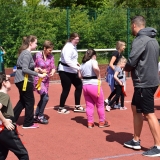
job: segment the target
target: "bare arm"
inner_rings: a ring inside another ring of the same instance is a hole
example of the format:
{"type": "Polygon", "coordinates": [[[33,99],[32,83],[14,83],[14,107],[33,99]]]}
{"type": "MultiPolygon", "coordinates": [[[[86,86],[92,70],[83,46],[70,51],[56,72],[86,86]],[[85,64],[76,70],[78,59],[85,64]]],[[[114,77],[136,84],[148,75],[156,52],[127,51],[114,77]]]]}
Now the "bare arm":
{"type": "Polygon", "coordinates": [[[114,70],[115,69],[114,65],[113,65],[116,60],[116,57],[114,56],[113,55],[110,61],[109,66],[114,70]]]}
{"type": "Polygon", "coordinates": [[[81,80],[82,79],[82,75],[79,69],[78,72],[78,76],[81,80]]]}
{"type": "Polygon", "coordinates": [[[99,65],[98,67],[98,63],[95,59],[92,64],[93,69],[98,79],[101,79],[99,65]]]}
{"type": "Polygon", "coordinates": [[[50,76],[53,76],[55,72],[55,69],[52,69],[50,73],[50,76]]]}

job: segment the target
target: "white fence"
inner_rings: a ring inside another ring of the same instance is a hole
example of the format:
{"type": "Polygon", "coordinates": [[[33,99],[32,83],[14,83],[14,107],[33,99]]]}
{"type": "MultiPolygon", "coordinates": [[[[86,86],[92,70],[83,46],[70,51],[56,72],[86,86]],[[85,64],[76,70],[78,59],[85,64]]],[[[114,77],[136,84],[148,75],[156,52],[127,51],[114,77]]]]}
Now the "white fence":
{"type": "MultiPolygon", "coordinates": [[[[106,52],[115,51],[117,49],[113,48],[110,48],[112,49],[93,49],[97,52],[106,52]]],[[[89,49],[79,49],[76,51],[81,52],[85,52],[89,49]]],[[[52,53],[61,53],[61,50],[53,50],[52,53]]],[[[35,53],[39,51],[37,51],[32,51],[32,53],[35,53]]]]}

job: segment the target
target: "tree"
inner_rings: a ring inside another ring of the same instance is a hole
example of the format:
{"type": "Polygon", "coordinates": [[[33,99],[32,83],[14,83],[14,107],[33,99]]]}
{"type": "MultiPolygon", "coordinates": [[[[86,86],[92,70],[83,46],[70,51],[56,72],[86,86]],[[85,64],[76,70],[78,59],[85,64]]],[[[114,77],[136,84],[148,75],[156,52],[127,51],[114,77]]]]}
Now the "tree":
{"type": "Polygon", "coordinates": [[[113,5],[115,0],[100,0],[102,1],[98,0],[49,0],[50,4],[49,5],[51,8],[56,7],[68,7],[66,6],[70,7],[74,6],[78,7],[76,6],[82,6],[95,8],[107,6],[109,7],[112,6],[112,3],[113,5]]]}
{"type": "Polygon", "coordinates": [[[160,6],[160,0],[116,0],[116,6],[123,5],[124,7],[135,8],[159,8],[160,6]]]}
{"type": "Polygon", "coordinates": [[[0,0],[0,5],[22,5],[23,4],[23,0],[6,0],[8,1],[4,0],[0,0]]]}
{"type": "Polygon", "coordinates": [[[42,1],[40,0],[25,0],[25,3],[29,6],[36,6],[42,1]]]}

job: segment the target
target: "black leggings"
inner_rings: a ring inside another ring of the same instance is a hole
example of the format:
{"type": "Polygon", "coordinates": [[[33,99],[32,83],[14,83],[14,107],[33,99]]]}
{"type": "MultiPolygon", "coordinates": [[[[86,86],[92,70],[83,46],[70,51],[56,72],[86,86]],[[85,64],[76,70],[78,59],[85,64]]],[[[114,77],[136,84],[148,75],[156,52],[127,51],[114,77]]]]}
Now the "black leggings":
{"type": "Polygon", "coordinates": [[[116,94],[113,99],[109,102],[109,106],[112,106],[114,102],[116,102],[121,96],[121,107],[124,107],[124,95],[122,91],[122,86],[118,85],[115,85],[115,90],[116,94]]]}
{"type": "Polygon", "coordinates": [[[34,104],[35,102],[33,90],[33,83],[29,82],[28,81],[26,91],[22,91],[23,84],[23,80],[22,82],[16,83],[15,83],[19,91],[20,96],[19,100],[14,109],[15,121],[17,122],[18,119],[23,109],[25,109],[25,116],[23,126],[25,127],[32,126],[34,121],[34,104]]]}
{"type": "MultiPolygon", "coordinates": [[[[114,89],[111,93],[108,98],[109,101],[111,101],[112,97],[114,97],[116,94],[116,89],[114,89]]],[[[119,97],[116,101],[116,105],[118,105],[119,101],[119,97]]]]}
{"type": "Polygon", "coordinates": [[[61,80],[62,90],[61,96],[60,99],[60,107],[64,107],[65,103],[69,93],[71,86],[71,84],[73,84],[75,88],[75,94],[74,92],[75,100],[75,105],[80,105],[80,101],[82,90],[82,82],[80,78],[79,78],[77,74],[65,72],[63,71],[59,71],[59,75],[61,80]]]}

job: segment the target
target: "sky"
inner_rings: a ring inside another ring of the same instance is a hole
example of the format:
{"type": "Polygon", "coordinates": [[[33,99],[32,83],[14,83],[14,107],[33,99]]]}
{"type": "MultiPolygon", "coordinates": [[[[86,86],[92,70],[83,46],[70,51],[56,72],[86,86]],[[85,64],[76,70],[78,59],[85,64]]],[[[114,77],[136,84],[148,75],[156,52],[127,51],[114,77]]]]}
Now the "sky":
{"type": "MultiPolygon", "coordinates": [[[[41,0],[40,4],[48,5],[49,4],[48,0],[45,1],[45,2],[42,0],[41,0]]],[[[25,0],[23,0],[23,4],[25,5],[26,4],[25,0]]]]}
{"type": "Polygon", "coordinates": [[[43,0],[41,0],[41,4],[48,5],[49,4],[48,0],[46,0],[44,3],[43,0]]]}

